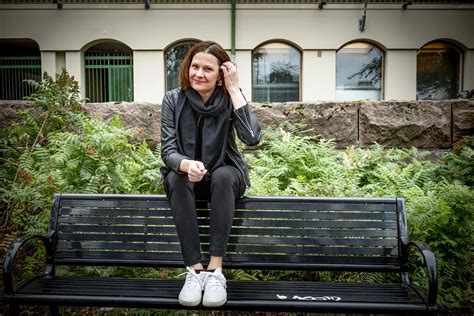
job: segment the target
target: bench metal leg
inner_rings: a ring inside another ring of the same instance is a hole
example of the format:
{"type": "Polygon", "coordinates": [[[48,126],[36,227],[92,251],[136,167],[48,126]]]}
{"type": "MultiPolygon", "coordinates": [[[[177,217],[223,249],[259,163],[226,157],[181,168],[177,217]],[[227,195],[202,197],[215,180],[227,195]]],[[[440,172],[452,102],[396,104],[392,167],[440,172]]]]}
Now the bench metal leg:
{"type": "Polygon", "coordinates": [[[15,304],[9,304],[8,307],[8,315],[12,316],[16,316],[19,315],[19,305],[15,304]]]}
{"type": "Polygon", "coordinates": [[[58,316],[60,315],[59,312],[58,306],[54,305],[50,305],[49,308],[50,306],[50,312],[51,316],[58,316]]]}

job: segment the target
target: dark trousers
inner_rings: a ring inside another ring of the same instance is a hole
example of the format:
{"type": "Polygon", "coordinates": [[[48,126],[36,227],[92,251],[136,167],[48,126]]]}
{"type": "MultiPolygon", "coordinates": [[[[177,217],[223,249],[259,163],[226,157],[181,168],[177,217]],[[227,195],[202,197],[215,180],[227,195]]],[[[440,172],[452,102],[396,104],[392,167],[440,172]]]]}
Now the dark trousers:
{"type": "Polygon", "coordinates": [[[245,184],[241,172],[236,168],[232,166],[223,166],[216,169],[210,176],[206,176],[201,182],[194,183],[189,181],[187,174],[179,174],[173,171],[169,172],[166,177],[164,183],[165,190],[173,213],[173,217],[180,243],[185,266],[191,266],[201,262],[201,251],[195,200],[202,199],[210,201],[210,214],[209,225],[210,243],[209,254],[212,256],[224,256],[226,249],[235,211],[235,200],[243,195],[245,188],[245,184]]]}

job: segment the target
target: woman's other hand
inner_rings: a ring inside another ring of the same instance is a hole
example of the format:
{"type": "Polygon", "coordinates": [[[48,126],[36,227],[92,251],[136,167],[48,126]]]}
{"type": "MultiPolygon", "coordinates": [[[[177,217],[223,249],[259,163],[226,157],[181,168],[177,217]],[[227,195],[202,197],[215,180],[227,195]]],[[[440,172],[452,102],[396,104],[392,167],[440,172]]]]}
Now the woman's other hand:
{"type": "Polygon", "coordinates": [[[204,165],[201,161],[189,160],[185,159],[181,162],[179,170],[188,174],[188,178],[190,182],[199,182],[202,180],[204,176],[207,172],[207,170],[204,165]]]}

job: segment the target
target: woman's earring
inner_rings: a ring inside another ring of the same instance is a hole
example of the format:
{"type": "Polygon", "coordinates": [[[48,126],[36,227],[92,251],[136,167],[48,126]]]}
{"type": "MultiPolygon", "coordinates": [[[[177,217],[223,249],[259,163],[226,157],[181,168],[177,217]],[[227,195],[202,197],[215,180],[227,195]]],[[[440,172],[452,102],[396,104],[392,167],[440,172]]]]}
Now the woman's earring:
{"type": "Polygon", "coordinates": [[[217,84],[218,86],[222,86],[223,84],[222,79],[220,79],[217,84]]]}

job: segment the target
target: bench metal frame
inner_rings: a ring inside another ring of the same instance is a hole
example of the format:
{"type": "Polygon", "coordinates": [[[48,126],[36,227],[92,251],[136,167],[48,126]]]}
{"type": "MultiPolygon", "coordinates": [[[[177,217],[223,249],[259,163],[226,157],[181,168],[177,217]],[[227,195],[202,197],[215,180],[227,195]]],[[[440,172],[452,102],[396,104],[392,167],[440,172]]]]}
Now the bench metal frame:
{"type": "MultiPolygon", "coordinates": [[[[325,312],[392,313],[437,314],[437,277],[435,256],[428,246],[418,242],[410,242],[407,235],[407,225],[404,199],[398,198],[262,197],[244,197],[236,202],[236,212],[224,264],[226,269],[250,269],[273,270],[382,272],[396,273],[400,282],[379,284],[297,281],[228,281],[228,302],[219,309],[325,312]],[[413,248],[422,254],[427,274],[428,290],[424,291],[409,282],[408,259],[413,248]]],[[[4,303],[8,305],[10,314],[17,314],[21,304],[49,305],[53,314],[57,313],[57,306],[66,305],[142,307],[173,309],[186,309],[178,303],[177,296],[183,283],[182,279],[161,280],[70,276],[56,275],[56,266],[183,267],[180,249],[167,199],[161,195],[84,194],[55,194],[53,201],[48,235],[21,238],[13,242],[5,257],[3,277],[4,287],[4,303]],[[34,276],[15,284],[12,275],[15,259],[20,249],[33,240],[41,241],[46,250],[46,268],[43,274],[34,276]]],[[[208,202],[197,202],[204,263],[208,258],[208,202]]],[[[191,309],[206,309],[203,305],[191,309]]]]}

